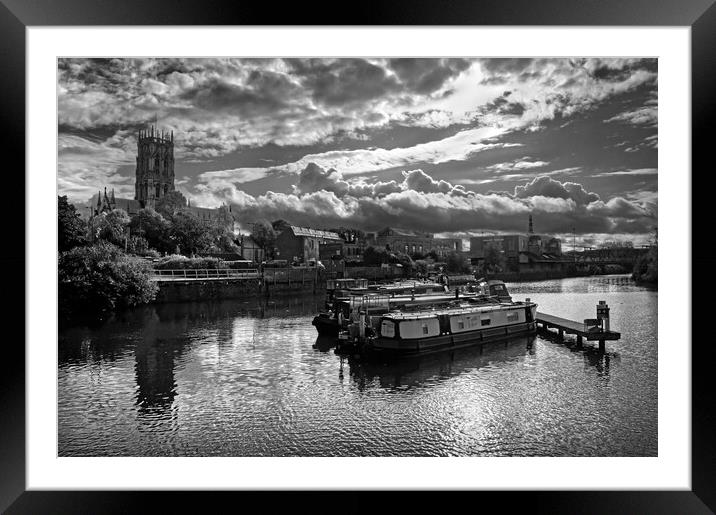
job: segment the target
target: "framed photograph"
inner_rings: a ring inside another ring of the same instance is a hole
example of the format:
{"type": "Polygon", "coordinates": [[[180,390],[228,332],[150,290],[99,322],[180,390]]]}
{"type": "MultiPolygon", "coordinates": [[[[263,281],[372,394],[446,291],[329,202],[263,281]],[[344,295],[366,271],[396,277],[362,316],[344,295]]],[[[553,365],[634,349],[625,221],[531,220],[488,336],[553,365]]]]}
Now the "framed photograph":
{"type": "MultiPolygon", "coordinates": [[[[193,490],[202,504],[216,489],[275,501],[277,491],[307,496],[339,492],[358,505],[376,491],[457,491],[510,506],[538,504],[542,512],[710,512],[716,508],[711,390],[706,370],[714,351],[693,333],[692,320],[709,319],[692,293],[692,233],[692,222],[708,221],[707,201],[692,197],[692,171],[704,161],[715,76],[716,10],[711,1],[651,5],[644,2],[544,3],[539,14],[529,2],[417,6],[394,2],[359,13],[350,24],[298,25],[295,9],[271,14],[229,2],[210,10],[194,2],[93,4],[77,0],[62,3],[5,1],[0,9],[6,149],[24,148],[12,191],[25,191],[25,242],[6,259],[7,270],[25,270],[25,347],[8,345],[3,388],[0,507],[10,513],[141,510],[150,490],[163,500],[177,491],[193,490]],[[665,271],[658,287],[658,256],[665,271]]],[[[16,302],[7,319],[21,319],[22,302],[16,302]]],[[[711,262],[696,255],[697,270],[711,262]]]]}

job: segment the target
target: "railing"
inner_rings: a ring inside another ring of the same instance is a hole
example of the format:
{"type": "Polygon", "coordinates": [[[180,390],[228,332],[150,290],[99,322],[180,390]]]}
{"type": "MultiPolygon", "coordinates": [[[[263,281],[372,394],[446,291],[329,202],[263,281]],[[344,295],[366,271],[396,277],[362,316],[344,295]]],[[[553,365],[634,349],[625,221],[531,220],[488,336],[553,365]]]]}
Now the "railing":
{"type": "Polygon", "coordinates": [[[299,267],[275,268],[265,267],[263,270],[263,279],[266,284],[275,284],[280,283],[295,284],[299,283],[303,284],[307,283],[314,283],[318,281],[319,271],[316,267],[299,267]]]}
{"type": "Polygon", "coordinates": [[[163,269],[165,270],[154,269],[153,274],[155,280],[202,279],[239,278],[258,278],[259,274],[257,269],[163,269]]]}

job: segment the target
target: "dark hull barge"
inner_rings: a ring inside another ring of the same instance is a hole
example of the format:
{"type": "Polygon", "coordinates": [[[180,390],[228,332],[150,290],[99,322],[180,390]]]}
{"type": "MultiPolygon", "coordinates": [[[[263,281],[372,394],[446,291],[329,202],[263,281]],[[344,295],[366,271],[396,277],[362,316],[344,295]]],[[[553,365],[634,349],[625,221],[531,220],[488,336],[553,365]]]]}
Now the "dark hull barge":
{"type": "Polygon", "coordinates": [[[373,294],[335,299],[331,306],[332,310],[322,312],[315,316],[312,321],[318,332],[319,336],[330,336],[337,337],[341,329],[345,329],[350,321],[352,315],[358,312],[362,308],[370,315],[378,315],[397,309],[416,309],[421,306],[432,305],[446,305],[452,301],[478,297],[477,293],[457,291],[452,293],[434,293],[399,295],[389,295],[373,294]]]}
{"type": "Polygon", "coordinates": [[[391,312],[375,317],[370,317],[361,312],[359,322],[349,326],[347,330],[340,332],[336,353],[368,358],[373,357],[389,358],[419,355],[471,346],[504,339],[536,334],[536,304],[532,302],[507,302],[479,303],[468,301],[459,301],[449,307],[434,307],[412,312],[391,312]]]}

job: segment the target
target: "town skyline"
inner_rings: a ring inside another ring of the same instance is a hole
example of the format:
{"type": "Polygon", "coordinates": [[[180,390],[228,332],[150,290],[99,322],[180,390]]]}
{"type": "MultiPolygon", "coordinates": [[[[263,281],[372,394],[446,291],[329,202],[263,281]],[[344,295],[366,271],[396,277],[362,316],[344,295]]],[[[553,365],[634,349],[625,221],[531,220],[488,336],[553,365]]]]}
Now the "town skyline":
{"type": "Polygon", "coordinates": [[[533,214],[537,231],[565,237],[575,230],[581,244],[607,239],[646,243],[657,224],[657,59],[132,59],[60,59],[58,73],[58,193],[80,204],[104,187],[114,188],[118,196],[133,197],[137,131],[151,122],[175,134],[176,187],[196,205],[207,207],[230,204],[240,223],[261,219],[287,219],[298,225],[324,227],[340,225],[370,231],[389,226],[466,238],[488,232],[525,232],[527,216],[533,214]]]}

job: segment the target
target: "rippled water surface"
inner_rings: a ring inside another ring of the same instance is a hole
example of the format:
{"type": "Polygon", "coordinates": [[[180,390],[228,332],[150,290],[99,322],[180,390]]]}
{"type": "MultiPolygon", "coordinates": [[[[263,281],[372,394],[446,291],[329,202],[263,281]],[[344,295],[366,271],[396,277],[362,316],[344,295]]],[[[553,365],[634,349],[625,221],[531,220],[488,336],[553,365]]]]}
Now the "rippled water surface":
{"type": "Polygon", "coordinates": [[[270,300],[158,305],[130,311],[97,327],[75,327],[61,331],[59,345],[59,456],[518,456],[657,456],[657,292],[636,286],[627,276],[603,276],[507,285],[516,301],[529,297],[539,304],[538,310],[576,320],[594,317],[597,302],[604,299],[611,307],[611,327],[623,334],[619,342],[607,342],[607,354],[599,355],[589,343],[582,350],[542,336],[456,352],[449,352],[389,365],[357,363],[339,358],[324,342],[318,341],[311,320],[323,302],[323,296],[270,300]]]}

